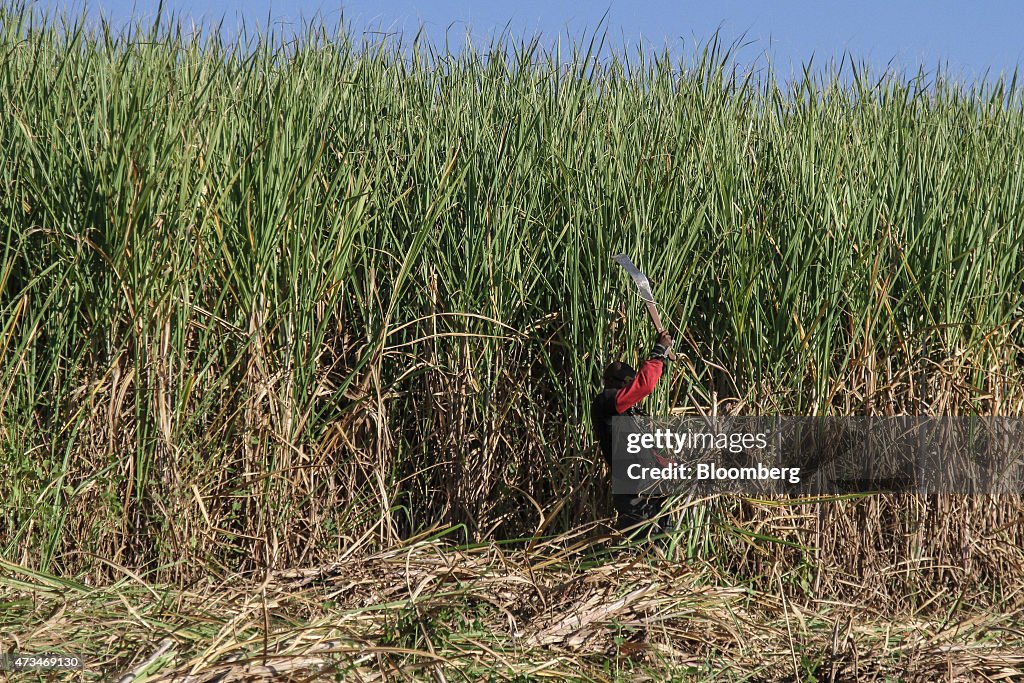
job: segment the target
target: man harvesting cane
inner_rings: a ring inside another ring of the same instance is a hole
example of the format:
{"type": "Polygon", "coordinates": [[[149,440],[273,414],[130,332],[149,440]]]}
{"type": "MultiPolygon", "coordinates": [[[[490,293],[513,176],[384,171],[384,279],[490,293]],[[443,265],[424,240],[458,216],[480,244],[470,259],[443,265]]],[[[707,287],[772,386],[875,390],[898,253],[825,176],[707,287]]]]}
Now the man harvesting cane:
{"type": "MultiPolygon", "coordinates": [[[[612,427],[614,417],[624,415],[644,415],[637,405],[653,391],[670,357],[673,339],[667,332],[662,330],[648,358],[635,370],[626,363],[612,362],[604,371],[604,387],[591,401],[591,415],[594,432],[610,471],[612,467],[613,436],[612,427]]],[[[618,515],[618,525],[620,529],[632,526],[657,517],[664,502],[663,498],[615,494],[612,500],[618,515]]]]}

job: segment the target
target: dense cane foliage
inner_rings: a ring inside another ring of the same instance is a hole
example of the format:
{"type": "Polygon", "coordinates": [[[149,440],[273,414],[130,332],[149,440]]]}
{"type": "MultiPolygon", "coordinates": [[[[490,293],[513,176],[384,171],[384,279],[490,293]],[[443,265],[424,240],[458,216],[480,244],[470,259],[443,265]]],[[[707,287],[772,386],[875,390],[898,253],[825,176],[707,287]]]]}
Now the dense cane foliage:
{"type": "MultiPolygon", "coordinates": [[[[934,76],[870,75],[853,67],[788,82],[733,69],[729,53],[713,44],[677,62],[667,55],[615,54],[594,41],[560,53],[511,39],[450,55],[427,44],[310,29],[299,40],[256,39],[229,45],[216,36],[191,37],[174,24],[119,35],[0,9],[0,492],[0,554],[46,569],[94,567],[87,553],[177,578],[205,566],[238,568],[312,562],[364,543],[377,548],[435,524],[463,526],[464,539],[504,538],[556,531],[607,515],[605,479],[589,433],[587,405],[604,363],[645,353],[651,332],[635,294],[608,256],[624,250],[649,274],[688,361],[677,364],[654,403],[662,410],[781,414],[1022,414],[1024,119],[1015,80],[966,86],[934,76]]],[[[991,528],[1016,544],[1020,508],[1000,501],[953,503],[880,499],[783,511],[779,529],[830,524],[850,535],[830,540],[797,532],[780,554],[817,538],[816,562],[877,549],[895,562],[933,543],[973,556],[958,528],[991,528]],[[943,534],[905,535],[902,523],[941,527],[943,534]]],[[[748,543],[710,523],[691,529],[690,554],[718,558],[724,543],[745,553],[748,543]]],[[[701,507],[701,519],[762,514],[721,499],[701,507]]]]}

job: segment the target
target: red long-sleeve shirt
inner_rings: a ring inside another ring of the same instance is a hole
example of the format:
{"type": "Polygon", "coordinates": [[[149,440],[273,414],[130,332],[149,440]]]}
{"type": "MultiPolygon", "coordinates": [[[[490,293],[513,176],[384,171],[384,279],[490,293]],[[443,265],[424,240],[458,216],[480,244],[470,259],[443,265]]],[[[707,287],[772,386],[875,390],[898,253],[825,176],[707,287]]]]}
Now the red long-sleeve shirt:
{"type": "Polygon", "coordinates": [[[663,373],[663,361],[659,359],[648,359],[641,364],[633,380],[617,392],[615,396],[615,408],[617,413],[622,414],[632,407],[651,393],[663,373]]]}

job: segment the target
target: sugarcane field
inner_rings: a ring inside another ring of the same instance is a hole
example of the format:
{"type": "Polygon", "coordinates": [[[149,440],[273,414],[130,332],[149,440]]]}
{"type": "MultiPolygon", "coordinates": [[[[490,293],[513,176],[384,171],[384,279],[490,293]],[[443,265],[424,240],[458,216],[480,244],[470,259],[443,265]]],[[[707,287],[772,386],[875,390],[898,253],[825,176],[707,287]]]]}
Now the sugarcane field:
{"type": "MultiPolygon", "coordinates": [[[[68,3],[0,2],[0,680],[225,683],[230,681],[923,682],[1024,681],[1024,105],[1015,67],[1024,10],[973,8],[988,18],[969,74],[938,61],[891,63],[835,41],[836,60],[800,52],[792,68],[749,52],[767,48],[707,8],[711,29],[698,37],[666,4],[649,23],[686,37],[676,46],[620,40],[632,8],[579,6],[582,18],[540,34],[500,22],[482,39],[450,24],[464,15],[422,2],[423,28],[375,30],[343,13],[230,29],[223,19],[195,20],[183,4],[141,2],[122,24],[68,3]],[[1005,39],[1012,66],[984,59],[1005,39]]],[[[476,17],[555,11],[537,4],[475,4],[476,17]]]]}

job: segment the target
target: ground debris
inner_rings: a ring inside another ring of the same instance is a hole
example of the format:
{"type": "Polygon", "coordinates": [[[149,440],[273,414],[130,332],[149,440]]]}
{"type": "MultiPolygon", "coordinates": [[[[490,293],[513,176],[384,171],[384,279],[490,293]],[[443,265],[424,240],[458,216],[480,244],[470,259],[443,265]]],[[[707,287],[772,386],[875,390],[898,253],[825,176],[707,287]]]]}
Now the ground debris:
{"type": "Polygon", "coordinates": [[[13,605],[24,606],[16,639],[58,651],[74,651],[89,663],[85,680],[115,680],[165,683],[331,679],[363,681],[484,676],[592,680],[610,665],[630,678],[649,676],[696,680],[713,673],[723,680],[885,680],[1019,680],[1024,674],[1024,639],[1014,625],[1021,617],[1019,609],[1000,612],[960,609],[954,618],[886,611],[881,605],[861,605],[744,587],[708,568],[670,561],[637,547],[584,568],[556,544],[510,551],[493,544],[468,550],[432,543],[415,543],[319,567],[294,568],[187,590],[122,582],[103,587],[57,588],[38,573],[7,563],[0,581],[13,605]],[[75,632],[74,643],[61,637],[75,632]]]}

